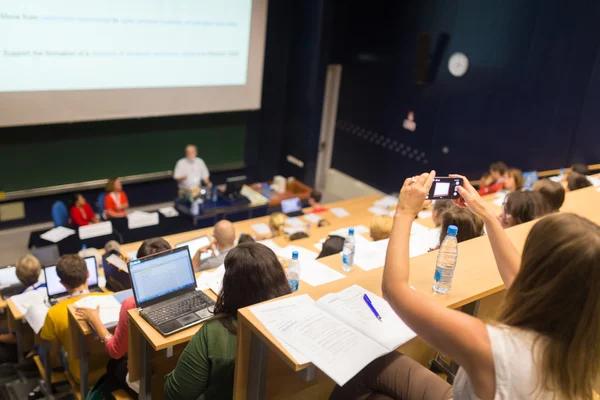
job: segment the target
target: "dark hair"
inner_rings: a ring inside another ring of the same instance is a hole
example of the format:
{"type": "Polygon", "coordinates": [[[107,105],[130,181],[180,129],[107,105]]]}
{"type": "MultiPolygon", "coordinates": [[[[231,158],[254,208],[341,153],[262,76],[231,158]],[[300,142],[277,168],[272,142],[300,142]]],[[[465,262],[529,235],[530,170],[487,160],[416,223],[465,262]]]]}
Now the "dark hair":
{"type": "Polygon", "coordinates": [[[71,208],[75,206],[80,196],[83,197],[83,195],[82,194],[78,192],[79,193],[74,193],[69,201],[69,207],[71,208]]]}
{"type": "Polygon", "coordinates": [[[70,289],[76,288],[86,283],[88,278],[88,272],[86,264],[83,258],[75,254],[69,254],[61,257],[58,262],[56,270],[57,274],[64,286],[70,289]]]}
{"type": "Polygon", "coordinates": [[[141,245],[137,252],[137,258],[141,258],[157,253],[171,249],[170,244],[164,239],[159,237],[157,238],[153,238],[145,240],[141,245]]]}
{"type": "Polygon", "coordinates": [[[590,170],[588,168],[586,164],[582,163],[576,163],[571,166],[572,171],[579,173],[583,175],[588,175],[590,174],[590,170]]]}
{"type": "Polygon", "coordinates": [[[526,191],[528,192],[515,192],[509,193],[506,197],[504,207],[505,213],[511,215],[517,224],[525,223],[545,215],[551,212],[551,208],[547,199],[538,192],[526,191]]]}
{"type": "Polygon", "coordinates": [[[319,191],[315,189],[314,191],[313,189],[310,195],[310,198],[314,199],[316,202],[320,202],[322,198],[322,193],[319,191]]]}
{"type": "Polygon", "coordinates": [[[289,240],[292,241],[302,239],[309,237],[306,232],[296,232],[289,237],[289,240]]]}
{"type": "Polygon", "coordinates": [[[105,189],[105,191],[109,193],[114,191],[115,182],[120,178],[116,177],[114,178],[110,178],[107,183],[105,189]]]}
{"type": "Polygon", "coordinates": [[[523,175],[521,170],[516,168],[510,168],[507,172],[507,174],[512,176],[514,178],[515,184],[515,191],[518,191],[522,189],[524,185],[524,180],[523,175]]]}
{"type": "Polygon", "coordinates": [[[345,240],[343,237],[337,236],[329,236],[323,244],[322,250],[317,258],[318,259],[332,255],[340,253],[343,249],[344,244],[345,240]]]}
{"type": "Polygon", "coordinates": [[[453,200],[435,200],[433,206],[433,210],[436,211],[441,214],[441,213],[450,208],[454,205],[452,201],[453,200]]]}
{"type": "Polygon", "coordinates": [[[565,190],[563,186],[558,182],[554,182],[548,179],[543,179],[536,182],[533,186],[533,190],[543,195],[547,200],[550,206],[552,212],[560,211],[559,210],[563,204],[565,199],[565,190]]]}
{"type": "Polygon", "coordinates": [[[592,186],[591,182],[587,178],[586,176],[580,173],[576,172],[571,172],[568,176],[567,180],[568,190],[572,191],[580,189],[587,187],[592,186]]]}
{"type": "Polygon", "coordinates": [[[250,235],[243,233],[241,233],[239,238],[238,241],[238,245],[240,244],[252,242],[255,242],[255,239],[250,235]]]}
{"type": "Polygon", "coordinates": [[[451,207],[442,213],[442,221],[440,233],[440,245],[447,235],[447,230],[450,225],[454,225],[458,228],[457,239],[458,243],[481,236],[484,231],[484,226],[483,221],[479,217],[469,210],[465,208],[455,207],[451,207]]]}
{"type": "Polygon", "coordinates": [[[225,272],[222,283],[222,287],[214,308],[214,314],[224,314],[230,318],[220,319],[226,328],[235,334],[235,330],[231,324],[231,318],[235,319],[239,309],[291,293],[291,290],[284,271],[274,252],[267,247],[259,243],[244,243],[235,247],[228,252],[224,261],[225,272]]]}
{"type": "Polygon", "coordinates": [[[502,175],[504,175],[508,169],[507,165],[503,162],[501,161],[497,161],[499,162],[495,162],[490,165],[490,171],[497,171],[502,175]]]}

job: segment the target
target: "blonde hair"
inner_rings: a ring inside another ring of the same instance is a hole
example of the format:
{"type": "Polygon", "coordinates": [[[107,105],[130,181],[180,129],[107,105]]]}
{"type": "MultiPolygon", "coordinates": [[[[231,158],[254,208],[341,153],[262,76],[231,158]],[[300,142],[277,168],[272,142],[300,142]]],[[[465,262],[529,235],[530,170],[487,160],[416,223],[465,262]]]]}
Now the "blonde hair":
{"type": "Polygon", "coordinates": [[[389,238],[391,233],[393,222],[393,218],[388,215],[379,215],[372,218],[370,225],[370,235],[374,242],[375,241],[381,240],[389,238]]]}
{"type": "Polygon", "coordinates": [[[284,213],[278,212],[270,215],[270,226],[275,236],[282,236],[286,233],[284,231],[287,217],[283,214],[284,213]]]}
{"type": "Polygon", "coordinates": [[[28,254],[19,259],[16,266],[16,275],[20,282],[26,287],[33,285],[38,282],[39,276],[41,272],[41,265],[38,259],[34,255],[28,254]]]}
{"type": "Polygon", "coordinates": [[[522,256],[520,269],[512,285],[508,288],[499,319],[499,323],[538,333],[539,337],[534,343],[534,347],[539,346],[541,356],[537,364],[541,379],[538,385],[567,399],[591,399],[593,387],[600,373],[600,320],[598,316],[600,306],[600,227],[587,219],[568,213],[559,213],[544,218],[535,224],[527,237],[522,256]]]}

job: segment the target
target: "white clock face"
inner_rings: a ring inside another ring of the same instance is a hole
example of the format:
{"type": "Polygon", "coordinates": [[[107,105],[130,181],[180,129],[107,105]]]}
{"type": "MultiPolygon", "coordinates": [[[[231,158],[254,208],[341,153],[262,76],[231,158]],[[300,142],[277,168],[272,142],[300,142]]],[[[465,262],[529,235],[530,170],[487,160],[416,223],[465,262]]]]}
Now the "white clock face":
{"type": "Polygon", "coordinates": [[[467,71],[469,66],[469,59],[465,54],[460,52],[455,52],[450,58],[448,63],[448,67],[449,71],[452,75],[456,77],[460,77],[464,75],[467,71]]]}

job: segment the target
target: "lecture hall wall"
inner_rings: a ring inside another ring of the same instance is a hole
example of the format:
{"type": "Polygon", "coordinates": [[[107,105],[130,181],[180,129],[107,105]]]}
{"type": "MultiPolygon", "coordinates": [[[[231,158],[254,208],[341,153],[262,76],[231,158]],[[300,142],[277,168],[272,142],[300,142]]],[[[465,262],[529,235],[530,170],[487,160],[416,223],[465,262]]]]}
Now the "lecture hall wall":
{"type": "Polygon", "coordinates": [[[404,177],[433,168],[442,173],[459,172],[477,179],[491,161],[502,160],[525,171],[551,169],[577,162],[600,163],[600,1],[530,0],[526,1],[428,0],[385,1],[375,8],[373,2],[351,0],[338,3],[333,35],[336,39],[332,61],[344,64],[332,166],[385,191],[395,191],[404,177]],[[437,40],[446,33],[449,39],[432,82],[422,86],[415,86],[416,43],[419,32],[431,33],[431,53],[435,51],[437,40]],[[447,67],[449,56],[458,50],[469,57],[470,69],[461,79],[451,76],[447,67]],[[402,129],[402,123],[409,110],[415,111],[417,127],[415,133],[402,129]]]}

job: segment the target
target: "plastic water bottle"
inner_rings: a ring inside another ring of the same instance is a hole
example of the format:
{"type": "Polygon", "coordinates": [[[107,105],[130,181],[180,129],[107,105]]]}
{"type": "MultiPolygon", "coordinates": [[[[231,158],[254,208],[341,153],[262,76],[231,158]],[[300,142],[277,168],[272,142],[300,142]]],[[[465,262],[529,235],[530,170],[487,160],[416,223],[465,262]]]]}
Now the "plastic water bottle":
{"type": "Polygon", "coordinates": [[[447,230],[447,235],[443,241],[439,249],[433,283],[433,291],[443,294],[448,293],[451,287],[454,272],[456,265],[458,253],[457,238],[458,228],[454,225],[450,225],[447,230]]]}
{"type": "Polygon", "coordinates": [[[217,203],[218,198],[218,194],[216,186],[213,186],[212,195],[212,201],[213,203],[217,203]]]}
{"type": "Polygon", "coordinates": [[[191,205],[191,209],[190,210],[192,215],[195,216],[199,215],[199,208],[200,208],[198,200],[194,200],[191,205]]]}
{"type": "Polygon", "coordinates": [[[342,254],[342,270],[349,272],[353,269],[354,261],[355,249],[355,245],[354,228],[350,228],[347,236],[344,243],[342,254]]]}
{"type": "Polygon", "coordinates": [[[292,292],[298,291],[299,286],[300,270],[300,266],[298,256],[298,251],[292,251],[292,259],[287,269],[286,275],[292,292]]]}

